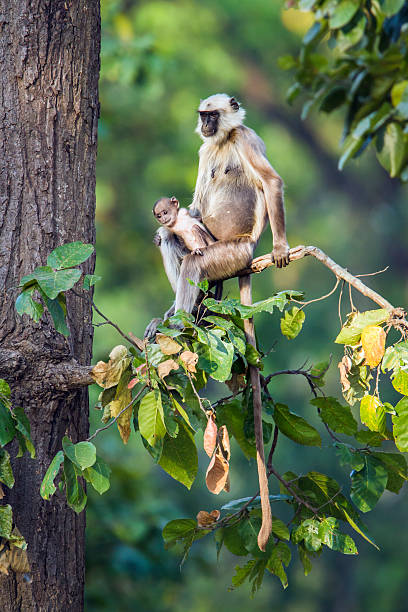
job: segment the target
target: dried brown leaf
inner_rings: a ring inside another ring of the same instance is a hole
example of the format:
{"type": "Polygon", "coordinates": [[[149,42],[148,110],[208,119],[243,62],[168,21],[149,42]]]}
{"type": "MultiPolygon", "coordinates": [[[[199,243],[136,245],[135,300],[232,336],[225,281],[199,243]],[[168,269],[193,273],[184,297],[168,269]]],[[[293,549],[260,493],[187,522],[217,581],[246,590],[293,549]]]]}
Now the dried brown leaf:
{"type": "Polygon", "coordinates": [[[352,364],[351,358],[347,356],[343,356],[342,360],[338,363],[338,367],[340,372],[340,380],[342,387],[343,392],[347,391],[351,387],[350,383],[348,379],[348,374],[351,370],[352,364]]]}
{"type": "Polygon", "coordinates": [[[166,355],[170,355],[179,353],[182,348],[183,347],[173,339],[161,333],[156,333],[156,342],[159,344],[161,352],[166,355]]]}
{"type": "Polygon", "coordinates": [[[112,349],[108,363],[100,361],[95,365],[91,372],[92,377],[98,385],[106,389],[110,388],[118,384],[123,371],[127,368],[131,360],[128,356],[128,352],[126,347],[122,345],[118,345],[112,349]]]}
{"type": "Polygon", "coordinates": [[[193,373],[197,372],[195,367],[198,361],[198,354],[190,351],[184,351],[180,356],[181,361],[185,364],[186,367],[189,372],[193,373]]]}
{"type": "Polygon", "coordinates": [[[224,488],[228,479],[229,466],[228,462],[218,450],[213,456],[207,470],[206,477],[206,484],[209,491],[215,494],[219,494],[224,488]]]}
{"type": "Polygon", "coordinates": [[[8,569],[10,566],[10,558],[9,560],[10,555],[10,551],[8,550],[3,550],[0,554],[0,574],[3,574],[8,575],[8,569]]]}
{"type": "Polygon", "coordinates": [[[204,434],[204,449],[208,456],[211,457],[215,449],[217,440],[217,427],[214,420],[212,414],[208,419],[207,425],[204,434]]]}
{"type": "Polygon", "coordinates": [[[206,511],[202,511],[198,512],[197,517],[197,522],[199,527],[210,527],[214,525],[218,520],[220,516],[220,510],[213,510],[210,514],[206,511]]]}
{"type": "Polygon", "coordinates": [[[4,491],[1,484],[0,485],[0,498],[1,500],[4,496],[4,491]]]}
{"type": "Polygon", "coordinates": [[[176,370],[180,367],[178,363],[174,360],[173,359],[169,359],[159,364],[157,369],[159,377],[163,379],[164,378],[169,375],[172,370],[176,370]]]}
{"type": "Polygon", "coordinates": [[[11,549],[9,552],[9,557],[10,567],[13,571],[17,572],[24,573],[30,572],[30,565],[28,559],[27,551],[17,547],[11,545],[11,549]]]}
{"type": "Polygon", "coordinates": [[[224,488],[224,492],[225,490],[228,494],[230,491],[230,474],[228,473],[227,479],[224,488]]]}
{"type": "Polygon", "coordinates": [[[238,393],[239,390],[245,388],[246,384],[246,379],[244,374],[242,374],[232,373],[231,378],[225,383],[230,390],[234,395],[238,393]]]}
{"type": "Polygon", "coordinates": [[[131,332],[128,333],[129,336],[136,345],[137,347],[140,351],[144,351],[148,343],[147,339],[142,340],[137,337],[131,332]]]}
{"type": "Polygon", "coordinates": [[[224,457],[229,461],[230,457],[230,443],[228,431],[226,426],[224,425],[219,429],[218,434],[218,443],[220,447],[220,449],[224,457]]]}
{"type": "Polygon", "coordinates": [[[368,326],[362,331],[361,338],[362,347],[363,347],[365,355],[365,365],[367,365],[371,368],[378,366],[382,359],[385,351],[386,334],[383,328],[379,326],[371,325],[373,326],[368,326]]]}

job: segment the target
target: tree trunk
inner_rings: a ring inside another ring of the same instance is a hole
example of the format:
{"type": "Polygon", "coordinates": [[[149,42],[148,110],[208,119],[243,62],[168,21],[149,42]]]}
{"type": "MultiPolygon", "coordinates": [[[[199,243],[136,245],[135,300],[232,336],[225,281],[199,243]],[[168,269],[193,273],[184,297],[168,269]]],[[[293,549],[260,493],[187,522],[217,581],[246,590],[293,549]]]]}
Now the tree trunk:
{"type": "MultiPolygon", "coordinates": [[[[0,0],[0,97],[1,149],[0,183],[0,353],[9,355],[0,366],[1,375],[7,378],[13,392],[15,405],[23,405],[31,423],[33,441],[37,452],[36,460],[28,458],[12,459],[16,483],[1,502],[11,503],[15,523],[27,541],[31,581],[21,574],[9,570],[9,576],[0,575],[0,609],[7,612],[26,611],[80,611],[83,607],[85,513],[77,516],[66,504],[62,495],[57,492],[50,501],[43,501],[39,493],[41,480],[52,458],[61,447],[61,439],[66,433],[75,442],[86,438],[88,430],[87,390],[57,390],[50,374],[54,366],[75,359],[82,365],[90,364],[92,339],[91,310],[89,303],[69,294],[67,300],[70,337],[66,339],[55,331],[47,313],[37,325],[25,316],[17,317],[14,307],[19,279],[39,265],[45,265],[48,253],[58,245],[73,241],[94,242],[95,168],[98,109],[98,89],[100,33],[99,0],[0,0]]],[[[84,265],[85,272],[93,272],[93,260],[84,265]]],[[[11,455],[15,456],[15,448],[11,445],[11,455]]]]}

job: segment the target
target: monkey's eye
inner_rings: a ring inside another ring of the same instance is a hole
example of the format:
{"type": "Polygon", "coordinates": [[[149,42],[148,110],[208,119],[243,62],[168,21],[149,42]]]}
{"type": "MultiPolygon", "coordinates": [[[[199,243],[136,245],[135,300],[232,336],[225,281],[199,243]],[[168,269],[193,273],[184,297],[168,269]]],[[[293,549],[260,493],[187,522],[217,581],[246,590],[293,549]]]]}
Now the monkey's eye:
{"type": "Polygon", "coordinates": [[[166,210],[161,213],[165,215],[166,215],[168,211],[166,210]]]}
{"type": "Polygon", "coordinates": [[[212,112],[211,115],[212,118],[217,118],[218,116],[218,112],[212,112]]]}

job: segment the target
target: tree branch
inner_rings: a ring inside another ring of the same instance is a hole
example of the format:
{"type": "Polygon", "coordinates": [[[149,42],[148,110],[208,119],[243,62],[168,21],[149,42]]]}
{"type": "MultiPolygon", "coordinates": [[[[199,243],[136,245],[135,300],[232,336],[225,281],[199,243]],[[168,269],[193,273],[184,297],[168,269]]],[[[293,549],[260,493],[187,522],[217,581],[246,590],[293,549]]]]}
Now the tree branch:
{"type": "MultiPolygon", "coordinates": [[[[331,270],[338,279],[342,279],[362,294],[393,314],[397,316],[403,316],[403,312],[401,308],[396,308],[378,293],[371,289],[358,278],[349,273],[345,268],[343,268],[317,247],[313,246],[308,246],[300,245],[290,250],[290,261],[295,261],[307,256],[313,256],[331,270]]],[[[249,274],[258,273],[269,267],[274,265],[271,259],[271,254],[266,254],[254,259],[249,268],[241,271],[235,276],[239,277],[249,274]]]]}

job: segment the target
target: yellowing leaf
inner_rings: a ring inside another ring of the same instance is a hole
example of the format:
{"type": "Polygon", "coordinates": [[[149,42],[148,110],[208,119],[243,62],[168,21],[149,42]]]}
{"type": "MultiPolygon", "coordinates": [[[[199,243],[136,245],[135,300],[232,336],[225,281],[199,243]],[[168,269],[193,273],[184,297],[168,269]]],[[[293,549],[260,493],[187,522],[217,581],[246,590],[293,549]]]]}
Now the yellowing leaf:
{"type": "MultiPolygon", "coordinates": [[[[115,418],[131,401],[131,392],[126,385],[110,404],[110,415],[115,418]]],[[[127,444],[130,434],[130,425],[132,414],[132,405],[126,410],[125,410],[117,420],[118,430],[124,444],[127,444]]]]}
{"type": "Polygon", "coordinates": [[[161,352],[166,355],[170,355],[179,353],[182,348],[183,347],[171,338],[161,333],[156,333],[156,341],[159,345],[161,352]]]}
{"type": "Polygon", "coordinates": [[[207,470],[206,477],[206,484],[209,491],[215,494],[219,494],[224,488],[228,479],[229,466],[228,462],[218,450],[212,458],[207,470]]]}
{"type": "Polygon", "coordinates": [[[353,364],[349,356],[345,355],[339,363],[338,366],[340,373],[340,380],[342,387],[343,393],[352,387],[348,378],[348,375],[351,370],[353,364]]]}
{"type": "Polygon", "coordinates": [[[179,368],[179,364],[175,361],[173,359],[169,359],[159,364],[157,369],[159,377],[163,379],[164,378],[169,375],[172,370],[176,370],[179,368]]]}
{"type": "Polygon", "coordinates": [[[202,511],[198,512],[197,517],[197,522],[199,527],[210,527],[214,525],[219,519],[220,515],[220,510],[213,510],[210,514],[206,511],[202,511]]]}
{"type": "Polygon", "coordinates": [[[217,432],[218,430],[212,415],[209,416],[207,424],[204,435],[204,450],[210,458],[213,454],[216,445],[217,437],[217,432]]]}
{"type": "Polygon", "coordinates": [[[238,393],[239,390],[245,388],[246,384],[246,382],[245,375],[243,374],[232,373],[230,379],[226,381],[225,382],[225,383],[230,390],[234,395],[238,393]]]}
{"type": "Polygon", "coordinates": [[[126,347],[122,345],[119,345],[113,348],[109,356],[110,358],[108,363],[101,361],[98,362],[91,372],[92,377],[98,385],[106,389],[110,388],[118,384],[119,381],[123,372],[128,366],[131,360],[128,356],[128,352],[126,347]]]}
{"type": "Polygon", "coordinates": [[[360,419],[371,431],[375,431],[383,433],[385,432],[385,410],[378,397],[369,395],[363,396],[360,406],[360,419]]]}
{"type": "Polygon", "coordinates": [[[180,356],[181,361],[183,362],[189,372],[195,373],[196,372],[196,368],[195,367],[197,363],[199,358],[198,354],[190,351],[184,351],[180,356]]]}
{"type": "Polygon", "coordinates": [[[372,325],[364,328],[361,335],[361,341],[365,356],[365,364],[373,368],[379,365],[382,359],[385,350],[386,334],[383,328],[379,326],[372,325]]]}

